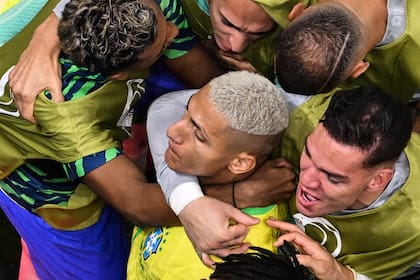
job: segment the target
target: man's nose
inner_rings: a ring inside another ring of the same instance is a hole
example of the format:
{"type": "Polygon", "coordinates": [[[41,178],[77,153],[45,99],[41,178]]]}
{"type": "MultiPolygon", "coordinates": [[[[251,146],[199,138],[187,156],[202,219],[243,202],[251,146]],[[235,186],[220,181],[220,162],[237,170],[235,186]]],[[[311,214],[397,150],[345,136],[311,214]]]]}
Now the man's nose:
{"type": "Polygon", "coordinates": [[[168,138],[176,144],[181,145],[184,141],[184,139],[182,131],[182,120],[177,122],[170,127],[168,128],[167,133],[168,138]]]}
{"type": "Polygon", "coordinates": [[[320,186],[320,182],[319,178],[320,172],[315,168],[310,168],[303,171],[301,171],[300,175],[299,180],[302,184],[309,188],[317,188],[320,186]]]}
{"type": "Polygon", "coordinates": [[[244,50],[245,50],[248,45],[249,41],[247,37],[247,34],[244,33],[239,31],[236,31],[230,36],[229,41],[231,47],[231,51],[236,53],[240,53],[244,50]]]}

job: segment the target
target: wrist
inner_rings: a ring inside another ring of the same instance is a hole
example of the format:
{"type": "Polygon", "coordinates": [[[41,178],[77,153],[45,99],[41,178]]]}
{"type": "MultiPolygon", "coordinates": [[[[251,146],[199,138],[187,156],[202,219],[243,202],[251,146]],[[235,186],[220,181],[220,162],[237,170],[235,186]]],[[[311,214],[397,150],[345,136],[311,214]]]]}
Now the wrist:
{"type": "Polygon", "coordinates": [[[53,12],[44,22],[35,29],[35,33],[42,43],[43,45],[44,50],[49,49],[51,54],[58,56],[61,50],[59,38],[57,34],[58,24],[59,21],[57,17],[53,12]]]}
{"type": "Polygon", "coordinates": [[[352,274],[352,278],[348,278],[350,279],[355,280],[370,280],[370,278],[360,273],[356,272],[353,268],[348,265],[344,266],[349,270],[350,270],[352,274]]]}
{"type": "Polygon", "coordinates": [[[195,200],[204,196],[204,195],[199,184],[189,182],[188,183],[184,183],[177,186],[172,192],[170,196],[168,201],[171,208],[177,216],[178,216],[183,209],[190,203],[195,200]]]}

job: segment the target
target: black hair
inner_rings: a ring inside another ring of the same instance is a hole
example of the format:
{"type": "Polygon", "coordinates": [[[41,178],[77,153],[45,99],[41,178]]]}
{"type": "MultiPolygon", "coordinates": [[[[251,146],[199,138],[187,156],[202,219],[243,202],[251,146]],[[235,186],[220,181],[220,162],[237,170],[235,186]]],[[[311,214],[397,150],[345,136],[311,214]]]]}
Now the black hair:
{"type": "Polygon", "coordinates": [[[315,279],[314,275],[305,267],[299,264],[297,260],[296,255],[298,252],[293,245],[285,241],[283,245],[279,249],[279,254],[276,254],[266,249],[259,247],[250,247],[251,252],[240,254],[232,254],[222,258],[224,262],[216,263],[216,270],[210,275],[210,279],[229,280],[273,280],[277,279],[290,280],[310,280],[315,279]]]}

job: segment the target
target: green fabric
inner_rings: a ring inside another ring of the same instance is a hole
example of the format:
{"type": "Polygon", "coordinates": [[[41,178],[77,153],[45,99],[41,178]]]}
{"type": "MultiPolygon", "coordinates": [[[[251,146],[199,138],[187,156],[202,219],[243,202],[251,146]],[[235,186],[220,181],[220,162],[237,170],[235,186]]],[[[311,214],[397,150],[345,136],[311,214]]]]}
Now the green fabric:
{"type": "Polygon", "coordinates": [[[373,83],[395,97],[406,102],[412,97],[416,89],[420,88],[420,25],[418,19],[420,12],[420,2],[415,0],[406,0],[406,29],[403,35],[390,44],[374,48],[368,53],[364,60],[370,63],[370,65],[366,72],[356,79],[348,79],[347,84],[367,85],[373,83]]]}
{"type": "Polygon", "coordinates": [[[114,147],[120,146],[120,141],[127,135],[120,129],[115,127],[115,122],[121,114],[127,99],[127,90],[124,82],[109,82],[97,91],[81,99],[59,103],[52,102],[45,95],[39,95],[36,102],[35,115],[39,125],[33,125],[23,119],[3,114],[0,115],[0,146],[9,148],[0,150],[1,161],[0,166],[5,176],[13,168],[22,163],[24,159],[35,158],[47,158],[64,163],[74,161],[87,155],[114,147]]]}
{"type": "Polygon", "coordinates": [[[284,29],[289,23],[288,19],[288,15],[294,6],[300,2],[308,6],[318,2],[314,0],[253,0],[259,4],[270,16],[276,22],[284,29]]]}
{"type": "Polygon", "coordinates": [[[296,167],[296,171],[299,171],[301,153],[304,145],[304,138],[311,133],[318,123],[327,108],[332,95],[328,93],[326,94],[319,94],[310,98],[302,105],[297,107],[290,113],[289,120],[289,124],[284,133],[282,140],[281,149],[277,149],[274,154],[274,157],[283,157],[285,158],[296,167]]]}
{"type": "MultiPolygon", "coordinates": [[[[275,37],[280,30],[274,32],[268,36],[252,43],[248,47],[245,51],[241,53],[245,59],[251,63],[257,70],[260,73],[271,80],[274,80],[274,55],[273,46],[275,37]]],[[[182,0],[183,6],[190,26],[194,33],[200,38],[206,40],[209,35],[213,36],[213,30],[209,15],[202,10],[197,3],[197,0],[182,0]]]]}
{"type": "MultiPolygon", "coordinates": [[[[116,121],[131,108],[143,91],[138,89],[143,87],[143,79],[139,78],[128,81],[118,81],[109,82],[99,89],[85,97],[75,100],[57,103],[51,101],[43,93],[38,96],[35,106],[35,114],[38,124],[34,125],[20,117],[14,105],[7,82],[9,69],[17,60],[21,53],[26,47],[36,26],[48,16],[57,1],[49,1],[31,23],[21,32],[0,49],[0,56],[2,60],[0,67],[0,73],[2,73],[0,92],[0,145],[3,149],[0,149],[0,178],[4,178],[17,167],[23,163],[25,159],[36,158],[47,158],[65,163],[73,161],[93,153],[120,146],[120,141],[128,135],[120,128],[116,126],[116,121]]],[[[145,73],[137,73],[139,77],[145,77],[145,73]]]]}
{"type": "MultiPolygon", "coordinates": [[[[410,165],[410,175],[403,187],[398,191],[383,205],[378,208],[353,214],[338,216],[329,215],[325,217],[340,234],[342,248],[337,257],[343,264],[353,267],[356,271],[374,279],[392,279],[416,264],[420,259],[420,180],[418,155],[420,154],[420,134],[414,133],[405,151],[410,165]]],[[[319,230],[312,226],[306,226],[305,230],[310,237],[321,242],[324,237],[319,230]]],[[[325,247],[331,252],[337,248],[338,241],[330,232],[325,247]]],[[[296,213],[295,200],[292,199],[292,212],[296,213]]],[[[320,226],[319,222],[315,224],[320,226]]]]}
{"type": "MultiPolygon", "coordinates": [[[[414,132],[409,143],[405,150],[410,166],[410,175],[405,185],[398,191],[383,205],[378,208],[353,214],[338,216],[329,215],[320,220],[315,221],[311,218],[307,218],[328,232],[328,238],[325,246],[331,253],[336,249],[338,259],[343,263],[352,267],[357,271],[373,279],[391,279],[406,270],[420,260],[420,187],[420,169],[418,157],[420,153],[420,136],[414,132]],[[341,250],[337,250],[338,243],[332,231],[328,230],[325,224],[329,222],[341,238],[341,250]]],[[[281,155],[298,166],[300,155],[304,145],[304,139],[315,127],[325,111],[330,100],[331,94],[315,95],[307,102],[292,112],[289,127],[286,131],[283,141],[281,155]]],[[[316,240],[321,241],[323,236],[319,229],[309,225],[305,227],[306,232],[316,240]]],[[[296,214],[295,196],[291,200],[291,212],[296,214]]]]}

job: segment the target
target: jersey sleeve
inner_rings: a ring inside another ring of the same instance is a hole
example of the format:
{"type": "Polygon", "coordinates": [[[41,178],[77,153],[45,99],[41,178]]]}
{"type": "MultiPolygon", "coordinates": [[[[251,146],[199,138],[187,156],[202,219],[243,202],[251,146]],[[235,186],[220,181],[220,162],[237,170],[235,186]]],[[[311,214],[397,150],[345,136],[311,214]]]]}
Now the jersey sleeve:
{"type": "Polygon", "coordinates": [[[76,180],[84,176],[95,169],[103,165],[113,159],[123,154],[122,150],[119,148],[111,148],[106,150],[86,156],[73,162],[63,164],[64,169],[67,175],[70,180],[76,180]]]}
{"type": "Polygon", "coordinates": [[[166,94],[157,99],[151,106],[148,113],[147,122],[147,126],[149,145],[156,171],[157,180],[161,187],[167,201],[174,212],[178,215],[188,203],[198,198],[204,196],[196,176],[180,173],[170,169],[165,160],[164,155],[168,145],[168,139],[166,135],[167,129],[175,122],[181,119],[190,98],[197,90],[186,90],[184,91],[179,91],[166,94]]]}
{"type": "Polygon", "coordinates": [[[185,14],[180,0],[155,0],[156,3],[158,3],[167,21],[172,23],[176,25],[179,30],[178,35],[174,39],[172,43],[166,50],[164,53],[164,57],[170,59],[174,59],[182,56],[189,52],[193,47],[196,41],[196,36],[192,31],[189,25],[185,14]]]}

